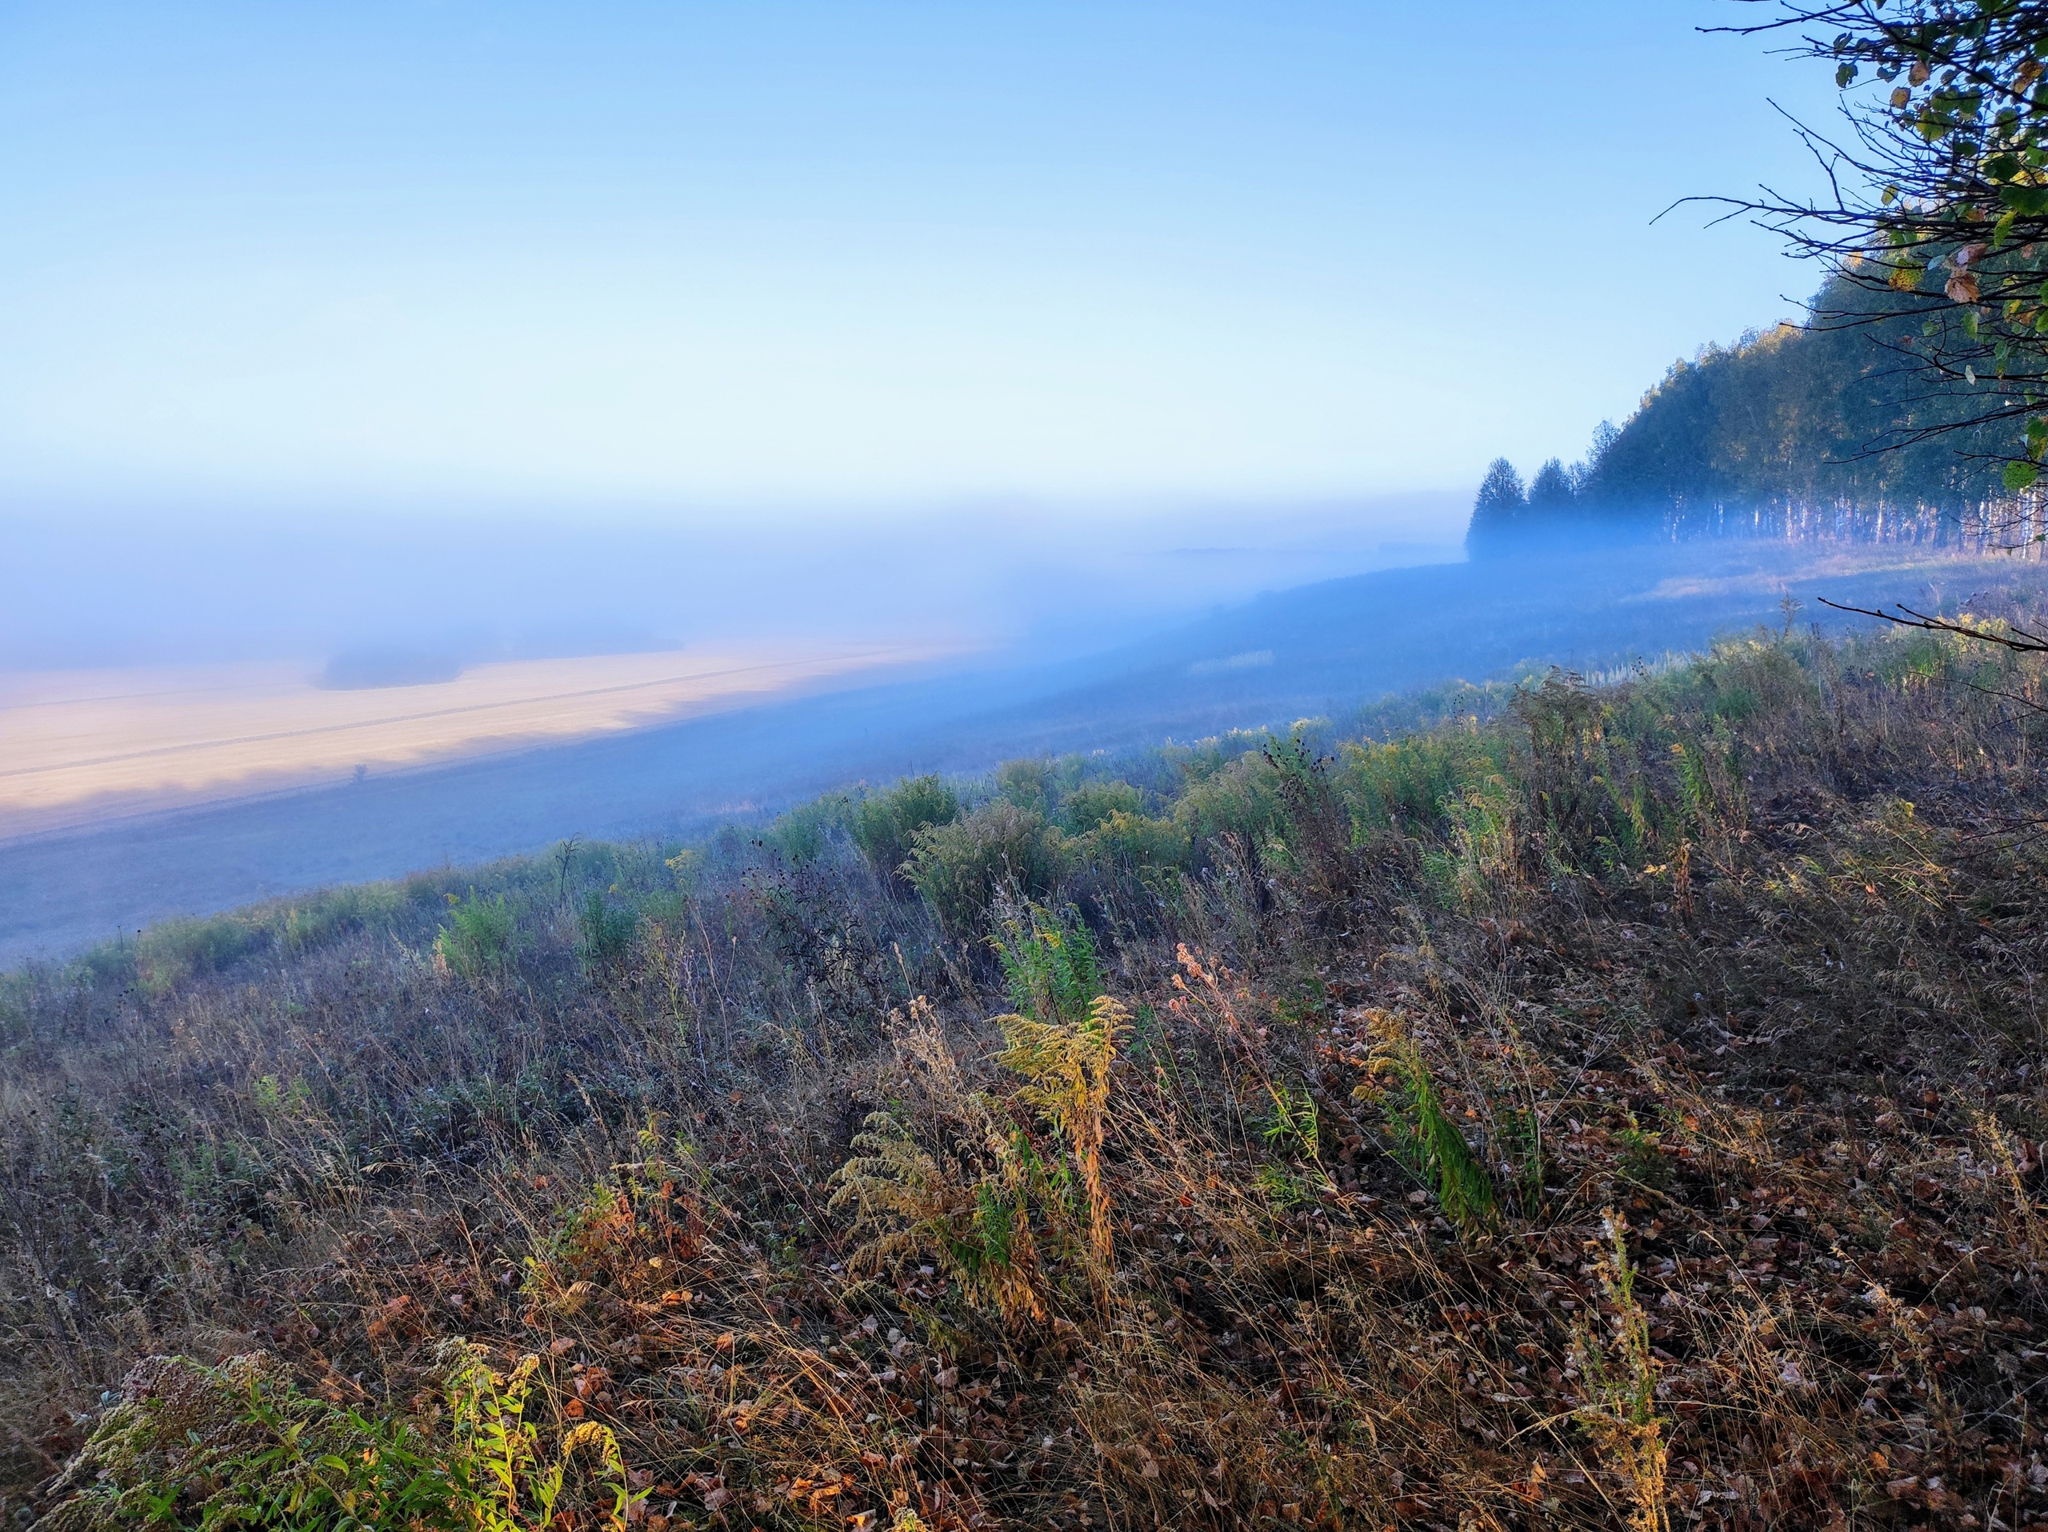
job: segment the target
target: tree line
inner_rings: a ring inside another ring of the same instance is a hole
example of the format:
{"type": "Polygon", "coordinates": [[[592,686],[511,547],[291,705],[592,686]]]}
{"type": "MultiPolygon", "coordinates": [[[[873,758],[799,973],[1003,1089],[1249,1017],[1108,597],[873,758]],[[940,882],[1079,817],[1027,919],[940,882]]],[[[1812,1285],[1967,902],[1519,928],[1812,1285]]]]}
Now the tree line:
{"type": "Polygon", "coordinates": [[[1744,0],[1721,31],[1776,40],[1782,52],[1824,64],[1842,93],[1839,120],[1827,131],[1799,123],[1797,133],[1823,172],[1823,194],[1700,198],[1771,231],[1829,273],[1801,326],[1781,325],[1675,365],[1621,429],[1604,436],[1574,469],[1549,462],[1526,489],[1505,460],[1492,464],[1474,511],[1469,544],[1480,555],[1571,532],[1643,537],[1727,533],[1964,540],[2008,548],[2048,543],[2048,115],[2048,6],[2029,0],[1744,0]]]}
{"type": "Polygon", "coordinates": [[[1824,316],[1841,311],[1847,278],[1836,277],[1815,297],[1808,325],[1780,324],[1674,364],[1619,430],[1603,422],[1584,458],[1570,466],[1551,458],[1526,483],[1505,458],[1490,465],[1475,502],[1468,543],[1480,555],[1573,534],[1627,539],[1725,535],[1936,541],[1995,535],[2002,541],[2029,541],[2040,530],[2033,489],[2010,487],[2006,425],[1980,418],[2002,384],[1970,373],[1951,384],[1918,365],[1924,315],[1906,302],[1854,324],[1830,323],[1824,316]]]}

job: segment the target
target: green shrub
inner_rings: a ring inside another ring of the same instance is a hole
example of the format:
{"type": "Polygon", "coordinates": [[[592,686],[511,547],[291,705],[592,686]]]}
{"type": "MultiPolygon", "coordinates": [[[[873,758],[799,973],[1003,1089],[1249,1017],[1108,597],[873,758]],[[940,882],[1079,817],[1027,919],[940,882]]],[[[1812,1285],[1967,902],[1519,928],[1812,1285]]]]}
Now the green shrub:
{"type": "Polygon", "coordinates": [[[267,935],[257,924],[243,917],[225,916],[209,919],[176,919],[153,926],[136,940],[134,952],[135,972],[146,991],[161,996],[192,977],[215,973],[264,944],[267,935]]]}
{"type": "Polygon", "coordinates": [[[398,885],[401,898],[404,903],[425,907],[439,905],[447,899],[451,891],[448,886],[454,876],[447,872],[417,872],[406,876],[398,885]]]}
{"type": "Polygon", "coordinates": [[[951,786],[934,774],[904,780],[886,792],[864,799],[854,809],[850,828],[856,843],[879,875],[900,882],[921,831],[955,821],[960,815],[960,798],[951,786]]]}
{"type": "Polygon", "coordinates": [[[1138,813],[1114,811],[1074,841],[1079,861],[1093,868],[1134,875],[1186,868],[1193,854],[1193,840],[1186,826],[1173,819],[1149,817],[1138,813]]]}
{"type": "Polygon", "coordinates": [[[353,1526],[415,1526],[436,1529],[475,1525],[459,1515],[460,1484],[421,1435],[401,1422],[385,1421],[298,1394],[269,1357],[255,1353],[209,1368],[179,1357],[153,1357],[138,1364],[124,1381],[120,1398],[100,1417],[86,1445],[51,1489],[59,1503],[38,1525],[45,1532],[108,1532],[127,1527],[298,1529],[353,1526]]]}
{"type": "Polygon", "coordinates": [[[982,927],[998,895],[1008,890],[1029,901],[1049,898],[1059,883],[1065,860],[1063,839],[1040,815],[999,799],[954,822],[929,825],[919,832],[907,868],[910,883],[928,900],[944,927],[958,936],[982,927]]]}
{"type": "Polygon", "coordinates": [[[1109,820],[1114,815],[1136,816],[1144,813],[1144,794],[1131,783],[1120,780],[1103,780],[1081,784],[1067,794],[1060,806],[1059,819],[1063,828],[1073,835],[1084,834],[1109,820]]]}
{"type": "Polygon", "coordinates": [[[857,809],[852,799],[843,793],[833,793],[798,805],[779,816],[762,835],[763,844],[776,852],[794,866],[803,866],[821,857],[836,837],[850,832],[857,809]]]}
{"type": "Polygon", "coordinates": [[[287,949],[296,953],[322,947],[340,936],[388,922],[402,910],[406,898],[400,884],[384,883],[344,887],[322,892],[288,906],[279,927],[280,938],[287,949]]]}
{"type": "Polygon", "coordinates": [[[600,970],[613,969],[622,964],[630,954],[640,918],[633,908],[613,905],[604,891],[592,889],[587,894],[578,914],[579,939],[578,955],[587,967],[600,970]]]}
{"type": "Polygon", "coordinates": [[[1341,748],[1337,784],[1356,826],[1361,832],[1389,828],[1412,830],[1441,824],[1456,805],[1507,765],[1503,738],[1498,730],[1482,731],[1470,723],[1387,743],[1347,744],[1341,748]]]}
{"type": "Polygon", "coordinates": [[[1426,882],[1444,908],[1478,911],[1493,908],[1518,888],[1517,861],[1518,845],[1517,800],[1512,783],[1497,775],[1468,790],[1463,797],[1442,806],[1449,823],[1448,845],[1441,849],[1424,847],[1421,857],[1426,882]]]}
{"type": "Polygon", "coordinates": [[[656,883],[665,892],[685,898],[696,889],[704,874],[706,857],[701,847],[682,846],[660,859],[666,877],[656,883]]]}
{"type": "Polygon", "coordinates": [[[449,922],[437,936],[434,947],[437,963],[447,971],[473,980],[500,972],[510,963],[515,944],[515,924],[509,905],[502,894],[485,899],[472,892],[466,900],[450,895],[449,922]]]}
{"type": "Polygon", "coordinates": [[[1027,758],[1004,763],[996,771],[996,790],[999,797],[1021,808],[1045,815],[1050,815],[1053,793],[1053,768],[1050,762],[1042,758],[1027,758]]]}
{"type": "Polygon", "coordinates": [[[162,1527],[204,1532],[327,1532],[331,1529],[411,1528],[421,1532],[533,1532],[554,1524],[575,1459],[593,1459],[598,1525],[620,1532],[639,1510],[610,1428],[589,1421],[566,1431],[550,1455],[524,1414],[538,1361],[529,1355],[507,1374],[492,1371],[475,1348],[458,1342],[450,1346],[440,1431],[335,1405],[298,1391],[267,1354],[242,1355],[212,1369],[180,1357],[153,1357],[138,1364],[52,1491],[59,1503],[38,1525],[45,1532],[112,1532],[124,1528],[162,1527]]]}
{"type": "Polygon", "coordinates": [[[1209,737],[1190,744],[1169,744],[1159,752],[1163,760],[1185,784],[1204,781],[1251,754],[1257,754],[1271,738],[1270,730],[1240,730],[1209,737]]]}
{"type": "MultiPolygon", "coordinates": [[[[1287,822],[1286,805],[1280,789],[1279,773],[1262,753],[1253,752],[1189,783],[1174,806],[1174,818],[1199,841],[1227,834],[1236,835],[1257,847],[1281,835],[1287,822]]],[[[1268,737],[1259,735],[1258,742],[1263,745],[1268,737]]]]}
{"type": "Polygon", "coordinates": [[[1048,1021],[1076,1022],[1087,1017],[1093,1000],[1104,992],[1104,980],[1097,948],[1086,927],[1073,918],[1061,918],[1035,905],[1022,917],[1006,921],[995,943],[1011,1005],[1019,1012],[1048,1021]]]}
{"type": "Polygon", "coordinates": [[[137,981],[136,944],[131,940],[123,939],[105,943],[90,949],[75,959],[69,967],[77,982],[87,989],[119,989],[137,981]]]}
{"type": "Polygon", "coordinates": [[[0,974],[0,1049],[26,1041],[31,1031],[31,1018],[37,1003],[37,987],[34,977],[26,971],[17,970],[0,974]]]}

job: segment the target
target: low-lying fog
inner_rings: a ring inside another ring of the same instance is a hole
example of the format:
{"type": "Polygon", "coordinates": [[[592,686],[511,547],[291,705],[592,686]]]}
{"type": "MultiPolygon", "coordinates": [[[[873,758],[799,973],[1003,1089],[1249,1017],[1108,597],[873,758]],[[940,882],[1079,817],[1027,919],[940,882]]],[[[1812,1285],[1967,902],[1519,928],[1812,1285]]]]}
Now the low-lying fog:
{"type": "Polygon", "coordinates": [[[594,520],[588,525],[380,518],[314,532],[220,521],[122,529],[45,520],[14,541],[9,603],[0,612],[0,964],[66,953],[166,916],[209,913],[275,894],[536,850],[564,838],[689,835],[832,788],[930,770],[974,772],[1019,755],[1134,748],[1349,710],[1386,693],[1555,663],[1595,674],[1761,624],[1857,622],[1814,601],[2000,603],[1999,589],[2042,568],[1937,549],[1718,542],[1537,549],[1472,565],[1456,560],[1426,502],[1373,507],[1207,508],[1166,516],[984,513],[970,518],[875,517],[858,529],[766,516],[692,532],[594,520]]]}
{"type": "Polygon", "coordinates": [[[998,503],[840,513],[785,508],[658,517],[611,511],[207,511],[180,504],[158,515],[30,506],[7,513],[7,601],[0,604],[0,671],[265,659],[300,660],[339,684],[430,678],[474,661],[623,652],[737,639],[808,637],[907,640],[989,650],[1018,645],[1041,657],[1077,654],[1260,591],[1386,567],[1460,557],[1462,497],[1421,494],[1345,504],[1053,507],[998,503]]]}

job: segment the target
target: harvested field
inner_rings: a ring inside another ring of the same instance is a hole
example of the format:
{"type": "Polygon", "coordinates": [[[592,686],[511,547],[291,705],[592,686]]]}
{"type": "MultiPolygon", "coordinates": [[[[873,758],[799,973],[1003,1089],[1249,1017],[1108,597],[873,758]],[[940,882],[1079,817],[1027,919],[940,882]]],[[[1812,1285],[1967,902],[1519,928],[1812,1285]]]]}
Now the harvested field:
{"type": "Polygon", "coordinates": [[[0,674],[0,838],[85,825],[124,815],[226,801],[261,793],[346,781],[360,770],[376,774],[664,723],[852,680],[880,669],[936,658],[943,651],[932,645],[784,643],[710,646],[679,651],[482,664],[447,682],[357,690],[328,690],[313,684],[309,665],[274,663],[0,674]]]}

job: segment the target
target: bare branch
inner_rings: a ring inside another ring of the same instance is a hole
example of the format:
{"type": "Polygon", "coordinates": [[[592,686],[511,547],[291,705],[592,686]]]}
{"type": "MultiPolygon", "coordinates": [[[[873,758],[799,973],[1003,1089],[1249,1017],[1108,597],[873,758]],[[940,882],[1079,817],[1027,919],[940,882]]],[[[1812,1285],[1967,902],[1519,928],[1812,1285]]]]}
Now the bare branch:
{"type": "Polygon", "coordinates": [[[1823,597],[1820,603],[1836,610],[1875,618],[1898,626],[1954,634],[2024,653],[2048,653],[2048,637],[2032,633],[2013,625],[2008,632],[2002,633],[1926,614],[1896,603],[1896,612],[1865,608],[1833,601],[1823,597]]]}

